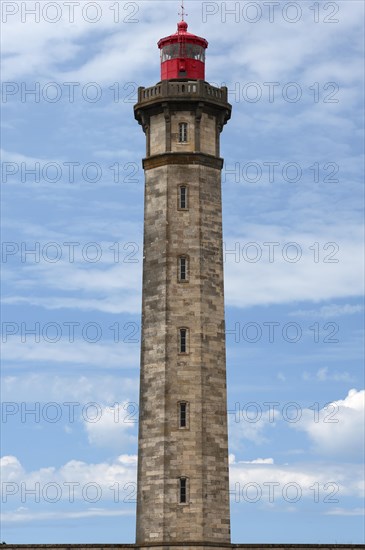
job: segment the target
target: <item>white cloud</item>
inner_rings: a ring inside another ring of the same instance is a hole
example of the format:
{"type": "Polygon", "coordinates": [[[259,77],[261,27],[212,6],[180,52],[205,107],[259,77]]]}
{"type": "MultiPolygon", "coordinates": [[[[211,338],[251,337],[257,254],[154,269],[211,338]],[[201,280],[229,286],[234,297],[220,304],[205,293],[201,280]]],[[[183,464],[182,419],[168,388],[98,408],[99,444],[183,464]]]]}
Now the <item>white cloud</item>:
{"type": "Polygon", "coordinates": [[[303,410],[301,419],[296,423],[291,423],[290,427],[295,429],[304,431],[309,437],[314,446],[314,450],[322,455],[331,456],[358,458],[363,456],[364,449],[365,395],[365,390],[358,391],[355,389],[351,389],[345,399],[333,401],[319,411],[318,412],[307,409],[303,410]]]}
{"type": "MultiPolygon", "coordinates": [[[[40,491],[48,483],[54,483],[60,487],[62,500],[70,500],[70,490],[77,501],[83,499],[82,490],[88,483],[95,484],[100,487],[102,497],[100,501],[112,501],[114,496],[111,486],[117,483],[121,488],[127,483],[136,483],[136,475],[137,455],[120,455],[112,461],[93,464],[76,460],[72,460],[58,468],[52,467],[45,467],[27,473],[16,456],[6,456],[2,458],[0,463],[3,483],[3,490],[8,490],[10,495],[9,483],[15,483],[19,490],[23,482],[27,488],[34,487],[36,482],[40,484],[40,491]],[[75,483],[74,487],[69,490],[68,483],[75,483]]],[[[16,495],[17,499],[22,496],[20,489],[16,495]]],[[[29,501],[34,503],[34,495],[29,501]]]]}
{"type": "MultiPolygon", "coordinates": [[[[313,499],[313,502],[323,502],[326,497],[331,499],[331,503],[341,503],[341,499],[348,497],[362,498],[364,493],[362,465],[325,463],[315,464],[311,463],[290,465],[286,464],[278,465],[270,458],[264,459],[260,458],[250,461],[237,461],[234,455],[230,455],[230,484],[231,498],[238,502],[244,500],[249,502],[252,497],[252,487],[259,496],[261,504],[273,505],[282,503],[286,505],[292,498],[291,505],[303,499],[313,499]]],[[[6,500],[9,504],[20,504],[21,492],[13,497],[9,495],[16,487],[20,488],[22,483],[29,488],[39,483],[40,490],[48,484],[59,484],[63,503],[69,501],[70,484],[74,484],[72,490],[72,495],[76,503],[82,501],[82,489],[88,484],[98,485],[101,491],[98,506],[105,502],[113,502],[116,484],[121,488],[135,488],[137,457],[133,455],[121,455],[112,461],[95,464],[72,460],[59,468],[50,467],[31,472],[26,472],[17,458],[12,456],[3,457],[1,461],[3,485],[3,490],[8,493],[6,500]]],[[[18,508],[3,518],[9,521],[20,521],[29,519],[28,511],[23,508],[34,502],[34,495],[30,495],[28,501],[22,503],[22,509],[18,508]]],[[[85,511],[67,511],[73,517],[88,515],[109,515],[107,511],[98,513],[104,508],[90,507],[85,511]]],[[[339,507],[331,512],[339,514],[353,513],[339,507]]],[[[39,512],[48,514],[48,510],[39,512]]],[[[66,513],[61,509],[61,514],[66,513]]]]}
{"type": "Polygon", "coordinates": [[[89,443],[101,447],[111,447],[121,449],[125,448],[126,444],[131,443],[136,444],[137,440],[135,433],[135,429],[138,421],[138,404],[130,401],[126,401],[123,403],[118,403],[113,406],[105,406],[100,408],[100,417],[97,422],[91,422],[85,421],[84,424],[88,437],[89,443]]]}
{"type": "Polygon", "coordinates": [[[351,389],[345,399],[330,402],[321,409],[314,406],[310,409],[304,408],[299,409],[296,422],[285,422],[285,418],[277,414],[273,417],[273,411],[263,410],[260,405],[256,404],[254,409],[241,410],[237,409],[235,414],[229,414],[229,441],[231,450],[244,449],[246,442],[250,441],[258,445],[268,442],[269,428],[271,432],[271,436],[275,433],[271,430],[276,429],[275,435],[280,424],[285,423],[289,429],[295,429],[306,433],[312,445],[312,451],[323,456],[332,456],[357,460],[361,457],[364,450],[365,390],[359,391],[351,389]]]}
{"type": "Polygon", "coordinates": [[[16,457],[12,456],[5,456],[0,459],[0,464],[3,480],[9,482],[18,481],[21,477],[25,475],[25,472],[20,462],[16,457]]]}
{"type": "Polygon", "coordinates": [[[59,420],[65,423],[63,428],[66,434],[72,433],[82,425],[87,435],[89,443],[98,447],[109,448],[119,451],[125,449],[127,445],[135,447],[137,440],[136,434],[139,414],[138,400],[138,379],[133,379],[109,375],[101,377],[96,375],[80,376],[64,376],[36,373],[30,374],[3,377],[2,384],[3,419],[6,424],[11,418],[21,419],[30,403],[39,413],[39,417],[47,423],[49,406],[53,411],[57,408],[59,420]]]}
{"type": "Polygon", "coordinates": [[[261,501],[266,504],[285,501],[284,495],[287,487],[289,499],[299,495],[299,501],[303,498],[314,499],[316,492],[322,503],[324,498],[332,496],[339,503],[342,498],[350,496],[361,499],[364,495],[363,468],[359,465],[353,464],[313,463],[285,464],[279,465],[272,462],[254,462],[230,461],[230,475],[231,495],[244,494],[245,487],[247,488],[255,486],[261,495],[261,501]],[[270,500],[270,486],[274,496],[274,500],[270,500]]]}
{"type": "Polygon", "coordinates": [[[27,472],[16,456],[5,456],[0,461],[2,485],[2,499],[4,510],[2,517],[3,522],[16,523],[38,520],[77,519],[92,517],[135,515],[137,455],[121,455],[113,460],[91,464],[76,460],[72,460],[57,468],[50,466],[27,472]],[[5,511],[5,502],[9,511],[5,511]],[[36,502],[37,510],[33,509],[36,502]]]}
{"type": "Polygon", "coordinates": [[[248,408],[246,411],[240,410],[233,414],[229,414],[228,418],[229,424],[229,437],[230,447],[233,449],[240,449],[244,446],[246,441],[250,441],[258,445],[268,442],[268,438],[263,434],[268,427],[274,428],[276,424],[273,420],[272,413],[268,410],[262,411],[260,405],[256,404],[254,408],[248,408]]]}
{"type": "MultiPolygon", "coordinates": [[[[362,465],[347,464],[315,463],[288,465],[275,465],[272,458],[263,459],[259,458],[252,461],[237,461],[234,455],[230,455],[230,473],[231,487],[237,482],[242,484],[256,482],[263,486],[264,482],[278,482],[283,486],[287,483],[298,482],[306,496],[310,496],[312,485],[317,482],[323,486],[327,483],[338,483],[339,495],[360,497],[364,494],[362,465]]],[[[137,459],[136,455],[121,455],[112,461],[94,464],[73,460],[58,468],[48,467],[31,472],[26,472],[17,458],[13,456],[6,456],[1,459],[2,477],[4,482],[26,483],[30,485],[38,482],[42,484],[51,483],[59,483],[62,487],[64,482],[77,482],[81,486],[75,486],[75,498],[81,497],[79,488],[88,483],[97,483],[105,492],[105,496],[111,500],[113,496],[110,486],[114,483],[120,483],[135,482],[137,459]]],[[[65,491],[64,499],[68,497],[65,491]]]]}

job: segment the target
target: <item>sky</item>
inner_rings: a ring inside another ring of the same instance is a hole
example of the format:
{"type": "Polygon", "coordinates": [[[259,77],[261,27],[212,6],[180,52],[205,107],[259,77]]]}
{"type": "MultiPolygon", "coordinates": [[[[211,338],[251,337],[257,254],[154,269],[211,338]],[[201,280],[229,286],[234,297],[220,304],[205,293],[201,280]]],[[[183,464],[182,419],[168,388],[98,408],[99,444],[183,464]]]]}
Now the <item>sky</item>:
{"type": "MultiPolygon", "coordinates": [[[[2,274],[2,541],[9,543],[134,543],[137,448],[144,177],[141,160],[145,153],[145,138],[132,113],[139,86],[151,86],[160,79],[157,40],[176,31],[179,1],[81,1],[2,2],[2,274]]],[[[208,39],[206,78],[211,84],[228,86],[232,117],[221,136],[223,206],[229,439],[232,542],[248,543],[364,543],[363,439],[364,435],[363,318],[363,71],[364,5],[361,1],[311,2],[204,2],[186,1],[188,30],[208,39]]]]}

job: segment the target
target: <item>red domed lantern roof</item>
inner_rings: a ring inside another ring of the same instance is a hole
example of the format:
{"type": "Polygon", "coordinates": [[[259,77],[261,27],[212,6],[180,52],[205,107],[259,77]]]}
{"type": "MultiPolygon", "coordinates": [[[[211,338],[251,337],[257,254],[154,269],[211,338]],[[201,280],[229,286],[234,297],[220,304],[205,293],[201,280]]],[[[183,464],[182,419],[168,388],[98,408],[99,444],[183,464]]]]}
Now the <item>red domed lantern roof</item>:
{"type": "Polygon", "coordinates": [[[158,46],[161,51],[161,80],[178,79],[205,80],[205,51],[208,46],[208,42],[203,38],[188,32],[188,24],[183,20],[178,23],[176,33],[161,39],[158,43],[158,46]]]}
{"type": "Polygon", "coordinates": [[[174,43],[184,40],[184,39],[192,43],[196,43],[202,46],[206,49],[208,46],[207,40],[203,38],[188,32],[188,25],[186,21],[180,21],[177,25],[177,32],[173,34],[159,40],[158,45],[160,49],[167,44],[174,43]]]}

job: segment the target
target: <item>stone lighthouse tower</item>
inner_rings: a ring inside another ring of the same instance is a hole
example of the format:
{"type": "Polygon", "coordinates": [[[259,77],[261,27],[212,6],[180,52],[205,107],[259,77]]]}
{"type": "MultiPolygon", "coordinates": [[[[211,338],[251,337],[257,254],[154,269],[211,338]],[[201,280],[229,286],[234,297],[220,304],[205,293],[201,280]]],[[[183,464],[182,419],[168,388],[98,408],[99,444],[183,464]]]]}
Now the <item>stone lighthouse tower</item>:
{"type": "Polygon", "coordinates": [[[158,46],[161,51],[161,81],[150,88],[139,87],[135,115],[146,136],[146,157],[143,161],[145,185],[143,288],[137,513],[137,543],[141,548],[169,546],[191,548],[197,543],[205,548],[230,546],[230,532],[227,422],[222,227],[220,134],[231,113],[231,107],[227,101],[227,89],[212,86],[205,81],[205,54],[208,44],[206,40],[188,32],[188,24],[182,19],[176,33],[160,40],[158,46]]]}

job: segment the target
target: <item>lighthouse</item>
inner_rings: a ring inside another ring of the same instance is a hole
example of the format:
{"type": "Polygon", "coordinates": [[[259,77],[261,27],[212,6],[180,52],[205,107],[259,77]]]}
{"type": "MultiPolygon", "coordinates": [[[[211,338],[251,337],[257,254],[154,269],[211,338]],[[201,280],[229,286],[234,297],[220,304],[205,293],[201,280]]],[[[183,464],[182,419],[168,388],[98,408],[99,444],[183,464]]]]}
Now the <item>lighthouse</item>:
{"type": "Polygon", "coordinates": [[[138,450],[137,526],[136,541],[141,548],[157,547],[194,548],[195,543],[204,548],[230,547],[230,531],[226,379],[222,222],[221,173],[224,161],[220,156],[220,135],[231,114],[231,106],[227,100],[227,88],[211,86],[205,79],[205,60],[208,43],[205,39],[190,33],[183,15],[175,33],[158,41],[161,59],[161,74],[159,82],[149,88],[140,87],[134,113],[146,136],[146,153],[143,162],[145,182],[140,403],[138,450]]]}

